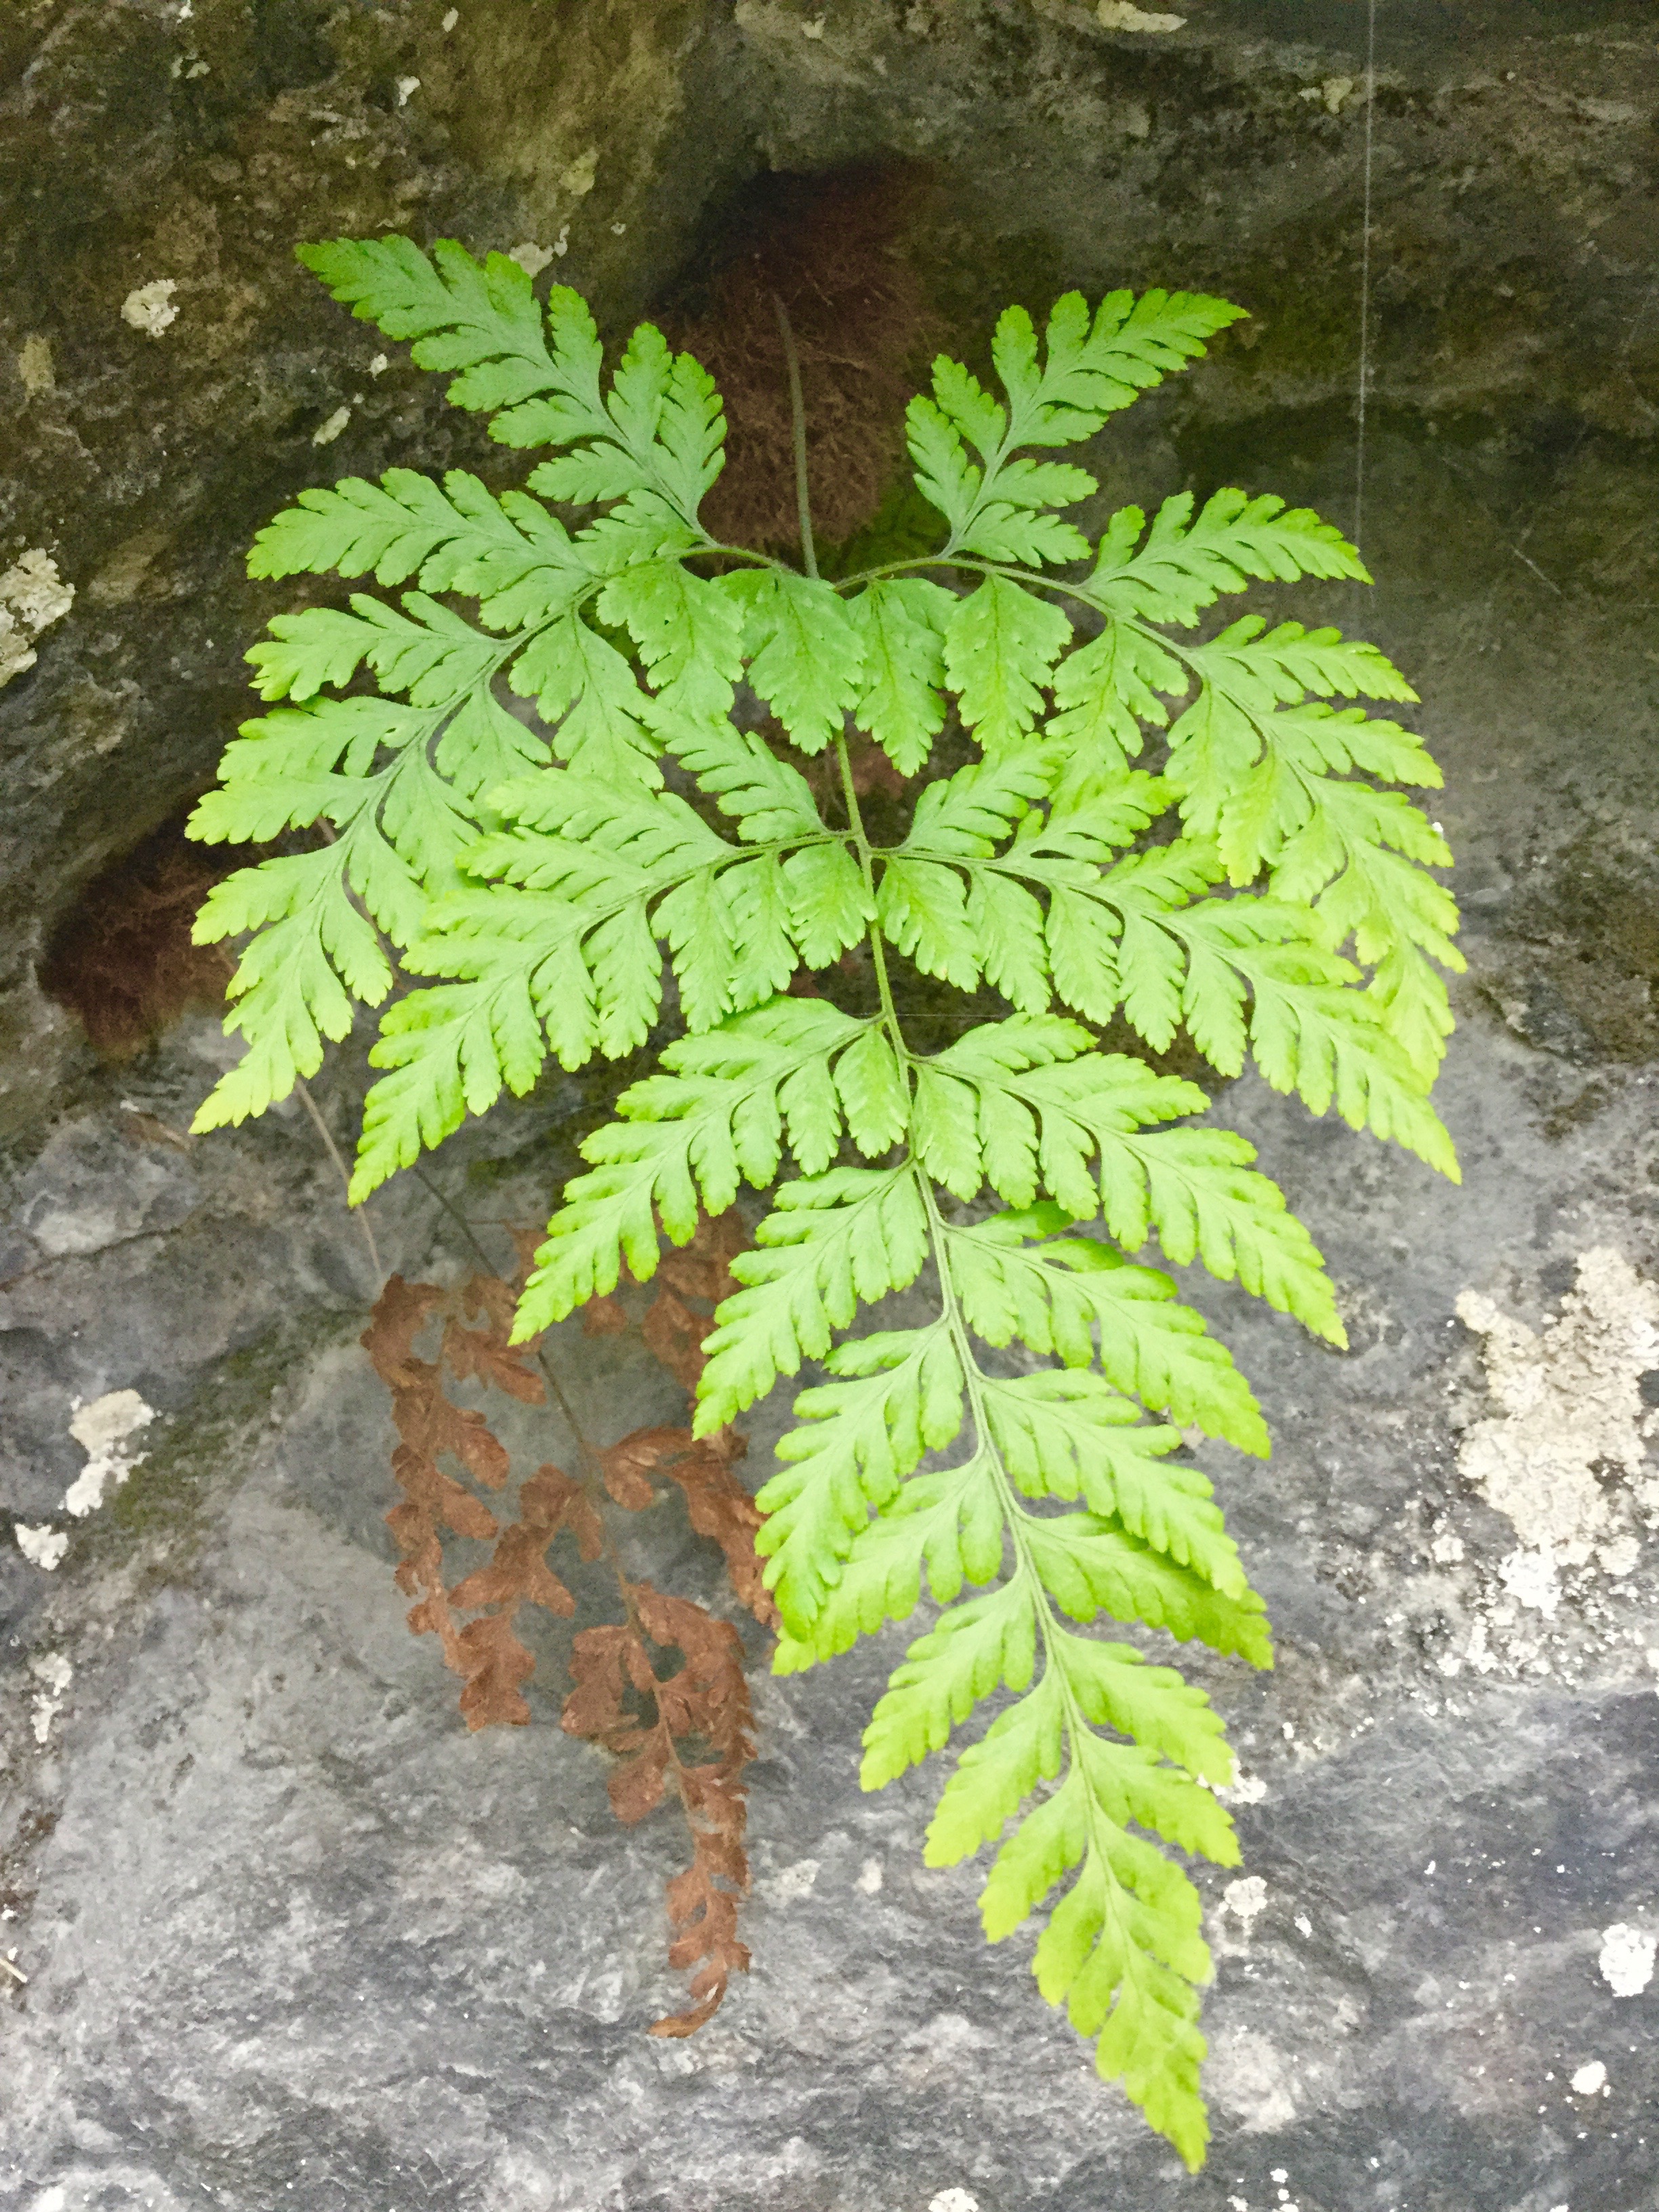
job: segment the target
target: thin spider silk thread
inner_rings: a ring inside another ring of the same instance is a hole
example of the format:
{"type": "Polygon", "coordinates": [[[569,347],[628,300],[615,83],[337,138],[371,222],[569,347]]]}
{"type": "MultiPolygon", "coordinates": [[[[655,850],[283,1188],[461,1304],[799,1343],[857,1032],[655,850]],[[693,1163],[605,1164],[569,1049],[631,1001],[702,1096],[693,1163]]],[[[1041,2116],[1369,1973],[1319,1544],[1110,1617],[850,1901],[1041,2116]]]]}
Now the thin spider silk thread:
{"type": "Polygon", "coordinates": [[[1374,121],[1376,77],[1375,62],[1376,0],[1368,0],[1364,161],[1361,288],[1353,537],[1356,551],[1362,551],[1363,536],[1370,343],[1370,312],[1374,121]]]}

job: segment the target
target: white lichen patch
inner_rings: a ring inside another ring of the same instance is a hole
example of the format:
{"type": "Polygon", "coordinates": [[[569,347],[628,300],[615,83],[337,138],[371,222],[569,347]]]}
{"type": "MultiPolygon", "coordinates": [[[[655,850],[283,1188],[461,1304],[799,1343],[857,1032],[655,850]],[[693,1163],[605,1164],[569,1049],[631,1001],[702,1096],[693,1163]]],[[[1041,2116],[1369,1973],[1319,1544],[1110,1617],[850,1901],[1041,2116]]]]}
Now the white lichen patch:
{"type": "MultiPolygon", "coordinates": [[[[1641,1397],[1640,1377],[1659,1365],[1659,1289],[1642,1279],[1619,1251],[1599,1245],[1579,1256],[1576,1283],[1554,1320],[1536,1333],[1472,1290],[1456,1302],[1458,1316],[1481,1338],[1489,1389],[1499,1410],[1469,1430],[1459,1451],[1462,1473],[1514,1526],[1523,1552],[1559,1565],[1583,1565],[1607,1528],[1610,1505],[1600,1476],[1619,1472],[1632,1480],[1640,1474],[1653,1419],[1641,1397]]],[[[1548,1612],[1548,1577],[1518,1560],[1504,1577],[1519,1601],[1548,1612]]]]}
{"type": "Polygon", "coordinates": [[[1261,1876],[1238,1877],[1229,1883],[1223,1893],[1223,1907],[1243,1923],[1248,1936],[1255,1919],[1265,1908],[1267,1901],[1267,1884],[1261,1876]]]}
{"type": "Polygon", "coordinates": [[[1590,2061],[1579,2067],[1571,2078],[1571,2087],[1575,2095],[1593,2096],[1603,2094],[1607,2085],[1607,2070],[1604,2063],[1598,2061],[1590,2061]]]}
{"type": "Polygon", "coordinates": [[[47,1653],[30,1659],[30,1672],[41,1686],[33,1698],[31,1718],[35,1742],[43,1747],[48,1743],[54,1722],[61,1710],[64,1698],[73,1677],[73,1666],[61,1653],[47,1653]]]}
{"type": "Polygon", "coordinates": [[[1304,100],[1322,104],[1328,114],[1338,115],[1358,88],[1357,80],[1349,76],[1332,76],[1319,83],[1302,88],[1298,96],[1304,100]]]}
{"type": "Polygon", "coordinates": [[[54,365],[50,341],[41,334],[33,333],[25,337],[18,354],[18,374],[27,396],[32,398],[53,392],[55,386],[54,365]]]}
{"type": "Polygon", "coordinates": [[[782,1869],[759,1886],[773,1905],[782,1905],[799,1901],[812,1893],[820,1869],[820,1862],[808,1857],[782,1869]]]}
{"type": "Polygon", "coordinates": [[[121,1486],[146,1455],[133,1449],[131,1439],[155,1418],[155,1412],[135,1389],[113,1391],[76,1408],[70,1425],[70,1433],[88,1454],[88,1461],[64,1496],[64,1509],[75,1517],[83,1517],[100,1507],[108,1492],[121,1486]]]}
{"type": "Polygon", "coordinates": [[[1113,30],[1146,33],[1169,33],[1183,27],[1186,17],[1174,14],[1144,10],[1130,0],[1098,0],[1097,16],[1103,27],[1113,30]]]}
{"type": "Polygon", "coordinates": [[[854,1886],[860,1893],[870,1896],[881,1893],[884,1882],[884,1870],[880,1861],[873,1856],[865,1859],[854,1886]]]}
{"type": "Polygon", "coordinates": [[[19,1550],[24,1558],[43,1571],[52,1571],[59,1565],[67,1551],[69,1535],[48,1524],[28,1524],[15,1522],[14,1532],[19,1550]]]}
{"type": "Polygon", "coordinates": [[[312,441],[313,446],[321,447],[333,442],[346,428],[350,420],[351,410],[349,405],[342,404],[335,409],[313,433],[312,441]]]}
{"type": "Polygon", "coordinates": [[[61,618],[74,603],[75,587],[60,579],[55,562],[42,549],[30,549],[0,575],[0,688],[35,664],[34,641],[45,629],[61,618]]]}
{"type": "Polygon", "coordinates": [[[395,82],[396,104],[400,108],[404,107],[414,93],[420,88],[422,80],[417,76],[409,76],[398,78],[395,82]]]}
{"type": "Polygon", "coordinates": [[[1602,1930],[1598,1965],[1601,1975],[1616,1996],[1636,1996],[1644,1992],[1652,1980],[1659,1949],[1659,1938],[1628,1923],[1617,1923],[1602,1930]]]}
{"type": "Polygon", "coordinates": [[[1250,1805],[1262,1802],[1267,1795],[1267,1785],[1261,1777],[1248,1773],[1241,1767],[1237,1767],[1232,1784],[1216,1787],[1214,1795],[1227,1806],[1250,1805]]]}
{"type": "Polygon", "coordinates": [[[599,149],[591,146],[568,164],[562,173],[558,180],[561,191],[574,198],[583,198],[592,191],[596,179],[599,149]]]}
{"type": "Polygon", "coordinates": [[[1506,1556],[1499,1565],[1498,1573],[1501,1583],[1517,1604],[1553,1619],[1558,1608],[1561,1592],[1555,1558],[1548,1550],[1532,1552],[1521,1550],[1506,1556]]]}
{"type": "Polygon", "coordinates": [[[1245,2134],[1275,2133],[1295,2124],[1298,2105],[1297,2072],[1294,2061],[1262,2033],[1245,2028],[1222,2032],[1215,2039],[1206,2081],[1217,2103],[1239,2121],[1245,2134]]]}
{"type": "Polygon", "coordinates": [[[969,2191],[959,2187],[951,2187],[935,2194],[929,2203],[928,2212],[979,2212],[978,2200],[969,2191]]]}
{"type": "Polygon", "coordinates": [[[172,298],[179,288],[176,279],[159,278],[136,288],[127,295],[120,311],[123,320],[135,329],[157,338],[176,320],[179,311],[172,298]]]}
{"type": "Polygon", "coordinates": [[[507,258],[518,264],[532,279],[549,265],[555,257],[554,249],[543,246],[533,241],[525,241],[509,249],[507,258]]]}

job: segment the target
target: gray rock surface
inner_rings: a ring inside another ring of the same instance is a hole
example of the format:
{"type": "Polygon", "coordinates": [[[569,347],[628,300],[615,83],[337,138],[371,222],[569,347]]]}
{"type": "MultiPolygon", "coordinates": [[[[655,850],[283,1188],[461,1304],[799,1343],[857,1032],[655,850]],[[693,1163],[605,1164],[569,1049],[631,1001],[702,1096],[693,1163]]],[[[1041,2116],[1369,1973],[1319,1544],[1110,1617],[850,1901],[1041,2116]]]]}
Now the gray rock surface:
{"type": "MultiPolygon", "coordinates": [[[[1380,586],[1286,596],[1307,618],[1364,622],[1423,691],[1446,787],[1470,967],[1443,1109],[1463,1153],[1462,1191],[1247,1082],[1218,1115],[1247,1131],[1331,1258],[1354,1349],[1340,1358],[1202,1280],[1194,1291],[1255,1380],[1278,1443],[1266,1468],[1218,1454],[1212,1471],[1274,1616],[1280,1663],[1204,1670],[1253,1778],[1237,1816],[1251,1881],[1210,1875],[1214,2148],[1188,2179],[1040,2003],[1028,1945],[988,1951],[974,1874],[919,1863],[930,1775],[862,1798],[857,1737],[900,1636],[804,1678],[757,1683],[755,1957],[708,2030],[684,2045],[641,2031],[678,1998],[663,1925],[674,1828],[614,1826],[599,1757],[556,1726],[562,1644],[550,1634],[531,1728],[470,1736],[428,1642],[410,1638],[381,1517],[391,1500],[385,1399],[355,1346],[371,1287],[332,1170],[297,1109],[236,1135],[178,1138],[224,1049],[194,1018],[124,1068],[100,1069],[28,980],[40,939],[88,871],[184,797],[241,710],[235,657],[267,604],[239,579],[234,551],[296,483],[413,459],[473,459],[416,378],[365,381],[372,337],[289,272],[295,237],[395,217],[511,245],[571,223],[569,273],[630,313],[674,266],[714,186],[777,164],[927,155],[943,179],[914,248],[943,313],[1111,277],[1212,282],[1261,310],[1258,338],[1138,409],[1120,441],[1121,496],[1237,481],[1351,514],[1362,104],[1351,4],[1194,0],[1186,29],[1105,33],[1079,8],[465,9],[447,48],[437,8],[24,8],[0,28],[7,289],[0,375],[49,333],[54,383],[19,409],[6,556],[53,550],[76,606],[3,693],[15,1044],[0,1234],[0,1510],[70,1540],[50,1572],[0,1541],[0,2203],[27,2212],[1637,2212],[1659,2202],[1659,1984],[1619,1996],[1600,1963],[1613,1928],[1659,1936],[1651,1453],[1602,1460],[1583,1557],[1545,1589],[1524,1481],[1501,1512],[1469,1481],[1481,1434],[1506,1451],[1492,1340],[1457,1315],[1472,1290],[1534,1330],[1613,1250],[1651,1283],[1659,1265],[1653,130],[1658,59],[1649,10],[1571,3],[1380,8],[1367,547],[1380,586]],[[145,1457],[78,1520],[76,1403],[136,1391],[145,1457]],[[177,264],[178,323],[155,339],[121,323],[122,301],[177,264]],[[605,148],[591,194],[562,181],[595,139],[605,148]],[[349,402],[354,425],[314,449],[315,428],[349,402]]],[[[592,1091],[558,1085],[432,1164],[434,1188],[481,1220],[543,1209],[592,1091]]],[[[1539,1355],[1561,1409],[1659,1395],[1644,1292],[1608,1291],[1584,1368],[1539,1355]]],[[[556,1346],[597,1432],[672,1411],[674,1389],[627,1339],[556,1346]]],[[[432,1188],[404,1178],[373,1207],[386,1264],[431,1273],[466,1263],[432,1188]]],[[[640,1571],[715,1598],[717,1577],[672,1516],[635,1532],[640,1571]]],[[[362,1080],[361,1047],[319,1087],[343,1140],[362,1080]]]]}

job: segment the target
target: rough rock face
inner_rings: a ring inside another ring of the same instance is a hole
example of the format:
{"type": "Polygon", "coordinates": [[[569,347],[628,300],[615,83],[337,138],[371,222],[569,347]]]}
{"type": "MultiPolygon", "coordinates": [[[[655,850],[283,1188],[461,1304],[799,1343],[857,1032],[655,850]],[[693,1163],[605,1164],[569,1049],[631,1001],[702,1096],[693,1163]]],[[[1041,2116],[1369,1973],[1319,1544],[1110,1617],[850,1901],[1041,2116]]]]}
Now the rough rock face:
{"type": "MultiPolygon", "coordinates": [[[[1267,1468],[1217,1454],[1214,1474],[1279,1633],[1278,1672],[1206,1671],[1244,1757],[1239,1877],[1211,1873],[1212,2160],[1187,2179],[1036,1996],[1021,1942],[985,1948],[972,1874],[921,1870],[931,1777],[859,1796],[857,1733],[900,1638],[757,1692],[753,1966],[712,2027],[682,2045],[641,2033],[674,2002],[659,1899],[679,1843],[668,1822],[615,1827],[599,1757],[556,1729],[561,1646],[549,1640],[533,1726],[471,1738],[390,1580],[386,1406],[356,1345],[370,1290],[366,1249],[302,1113],[192,1143],[179,1135],[225,1049],[210,1019],[191,1015],[151,1054],[104,1067],[31,980],[44,937],[91,873],[198,789],[246,699],[237,656],[276,598],[241,577],[239,547],[295,486],[394,462],[488,464],[478,432],[293,267],[295,238],[382,227],[551,249],[616,323],[670,289],[750,173],[898,157],[930,165],[907,246],[941,323],[968,331],[1006,298],[1164,279],[1223,288],[1257,314],[1210,362],[1127,417],[1105,477],[1114,497],[1241,482],[1352,519],[1365,99],[1349,0],[1190,0],[1179,31],[1110,30],[1064,1],[599,5],[358,6],[46,3],[0,21],[7,512],[0,571],[38,550],[76,594],[4,689],[7,1206],[0,1238],[1,1948],[29,1978],[0,2002],[0,2200],[23,2207],[475,2207],[489,2212],[1638,2212],[1659,2197],[1659,2038],[1655,1399],[1659,762],[1655,748],[1659,48],[1647,9],[1588,0],[1378,8],[1364,540],[1376,593],[1289,592],[1286,611],[1368,627],[1423,691],[1471,927],[1443,1107],[1465,1162],[1462,1190],[1243,1081],[1222,1095],[1332,1261],[1354,1346],[1340,1358],[1211,1284],[1193,1288],[1257,1383],[1278,1444],[1267,1468]],[[1579,1534],[1543,1559],[1561,1496],[1579,1534]]],[[[598,1094],[559,1085],[374,1201],[382,1258],[413,1273],[465,1261],[435,1190],[480,1219],[543,1209],[598,1094]]],[[[672,1410],[655,1364],[574,1337],[559,1347],[585,1417],[612,1433],[672,1410]]],[[[714,1565],[670,1516],[637,1533],[640,1570],[714,1596],[714,1565]]],[[[319,1091],[342,1139],[362,1085],[361,1039],[319,1091]]]]}

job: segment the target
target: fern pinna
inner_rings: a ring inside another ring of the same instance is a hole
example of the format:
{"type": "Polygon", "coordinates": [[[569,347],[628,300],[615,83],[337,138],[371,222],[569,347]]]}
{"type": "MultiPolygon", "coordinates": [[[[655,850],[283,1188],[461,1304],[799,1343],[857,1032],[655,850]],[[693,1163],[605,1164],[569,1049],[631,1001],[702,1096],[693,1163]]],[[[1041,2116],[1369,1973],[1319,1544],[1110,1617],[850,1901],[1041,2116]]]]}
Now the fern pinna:
{"type": "Polygon", "coordinates": [[[715,540],[697,517],[723,461],[720,398],[699,365],[641,325],[609,374],[583,299],[556,287],[543,307],[513,261],[393,238],[307,246],[301,258],[512,447],[550,449],[518,491],[399,469],[302,493],[255,540],[255,575],[335,571],[405,591],[278,617],[249,656],[271,712],[243,727],[191,826],[208,842],[323,833],[219,884],[200,916],[203,939],[246,935],[229,1020],[247,1049],[201,1109],[198,1130],[258,1114],[313,1069],[362,1004],[384,1004],[353,1187],[356,1199],[545,1069],[634,1054],[669,1012],[681,1030],[584,1146],[518,1308],[524,1338],[635,1276],[750,1186],[771,1196],[707,1346],[696,1423],[712,1433],[810,1361],[757,1537],[784,1626],[776,1668],[804,1669],[935,1601],[868,1726],[863,1783],[877,1788],[928,1756],[989,1700],[996,1717],[957,1759],[927,1835],[927,1863],[945,1867],[1001,1838],[982,1899],[994,1941],[1060,1892],[1035,1948],[1037,1981],[1191,2165],[1205,2150],[1197,1990],[1211,1975],[1197,1889],[1146,1835],[1229,1864],[1238,1850],[1218,1800],[1235,1768],[1206,1697],[1133,1645],[1088,1632],[1104,1615],[1269,1665],[1267,1621],[1184,1440],[1199,1432],[1265,1456],[1269,1439],[1250,1387],[1145,1247],[1243,1286],[1338,1346],[1344,1333],[1320,1254],[1239,1134],[1196,1125],[1206,1094],[1096,1036],[1109,1022],[1160,1056],[1181,1031],[1224,1078],[1243,1068],[1456,1176],[1451,1143],[1426,1100],[1449,1025],[1442,969],[1458,967],[1443,839],[1401,788],[1440,781],[1418,738],[1348,701],[1415,697],[1379,650],[1327,628],[1205,617],[1253,579],[1367,579],[1356,550],[1311,513],[1234,490],[1115,514],[1095,544],[1061,514],[1097,490],[1085,470],[1052,457],[1195,357],[1242,310],[1189,293],[1061,298],[1042,333],[1011,307],[991,349],[1000,394],[945,357],[907,415],[916,486],[939,518],[937,550],[828,580],[817,572],[798,413],[801,563],[715,540]],[[925,1052],[902,1026],[893,982],[906,969],[958,992],[994,991],[1009,1011],[925,1052]],[[916,791],[902,836],[867,832],[848,735],[872,743],[916,791]],[[932,1319],[858,1334],[860,1310],[922,1279],[932,1319]],[[790,987],[834,966],[822,996],[790,987]]]}

